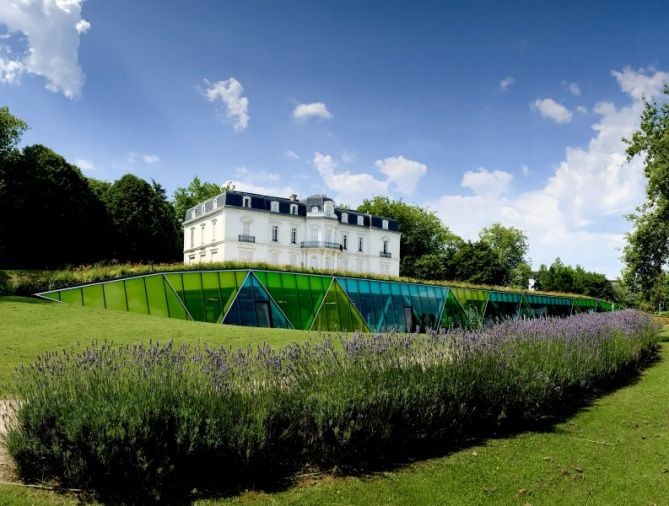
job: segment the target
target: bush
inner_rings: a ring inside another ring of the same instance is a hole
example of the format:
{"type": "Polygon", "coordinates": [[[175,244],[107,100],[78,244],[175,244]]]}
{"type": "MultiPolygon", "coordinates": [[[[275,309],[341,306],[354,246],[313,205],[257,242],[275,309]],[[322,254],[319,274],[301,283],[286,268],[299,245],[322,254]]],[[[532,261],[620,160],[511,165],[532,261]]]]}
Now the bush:
{"type": "Polygon", "coordinates": [[[442,334],[416,335],[382,334],[327,337],[275,351],[267,345],[237,350],[202,346],[140,345],[117,347],[110,344],[93,345],[81,353],[49,353],[19,372],[18,390],[21,401],[7,437],[7,446],[24,480],[54,479],[64,486],[95,490],[102,498],[141,503],[184,498],[192,488],[229,490],[272,483],[304,466],[359,468],[403,457],[419,449],[491,432],[502,426],[515,427],[583,402],[584,395],[636,369],[656,348],[658,328],[649,317],[634,310],[557,319],[511,321],[477,332],[453,331],[442,334]]]}

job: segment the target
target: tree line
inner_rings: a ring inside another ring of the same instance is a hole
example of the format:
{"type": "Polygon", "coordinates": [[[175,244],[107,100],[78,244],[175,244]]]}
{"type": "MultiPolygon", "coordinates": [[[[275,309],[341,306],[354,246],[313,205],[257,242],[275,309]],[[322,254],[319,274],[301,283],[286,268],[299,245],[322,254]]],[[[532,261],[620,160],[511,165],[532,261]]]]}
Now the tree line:
{"type": "MultiPolygon", "coordinates": [[[[134,262],[145,263],[181,261],[183,248],[181,222],[189,208],[232,187],[195,179],[186,187],[179,187],[169,199],[160,183],[146,181],[132,174],[125,174],[113,183],[84,176],[78,168],[45,146],[35,145],[18,148],[22,135],[29,126],[5,108],[0,108],[0,267],[45,269],[103,262],[134,262]]],[[[549,267],[542,265],[538,272],[532,272],[527,254],[529,245],[526,233],[516,228],[494,224],[481,230],[478,241],[465,241],[447,228],[433,211],[401,201],[379,196],[364,201],[356,210],[396,219],[402,233],[400,275],[421,279],[465,281],[476,284],[513,286],[527,289],[529,279],[534,278],[538,289],[579,293],[611,299],[613,291],[610,282],[601,274],[585,272],[581,267],[563,266],[559,259],[549,267]]]]}

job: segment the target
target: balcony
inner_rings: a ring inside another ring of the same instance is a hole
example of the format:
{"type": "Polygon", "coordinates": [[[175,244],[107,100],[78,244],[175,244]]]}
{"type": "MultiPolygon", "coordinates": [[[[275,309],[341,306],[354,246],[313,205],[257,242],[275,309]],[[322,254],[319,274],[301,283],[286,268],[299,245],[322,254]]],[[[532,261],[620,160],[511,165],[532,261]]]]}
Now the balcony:
{"type": "Polygon", "coordinates": [[[380,257],[387,258],[391,258],[392,256],[391,252],[380,251],[382,252],[379,253],[380,257]]]}
{"type": "Polygon", "coordinates": [[[247,235],[238,235],[238,241],[241,242],[255,243],[255,236],[247,235]]]}
{"type": "Polygon", "coordinates": [[[342,244],[334,242],[316,241],[307,241],[305,242],[301,242],[300,245],[301,248],[320,248],[339,249],[343,249],[342,244]]]}

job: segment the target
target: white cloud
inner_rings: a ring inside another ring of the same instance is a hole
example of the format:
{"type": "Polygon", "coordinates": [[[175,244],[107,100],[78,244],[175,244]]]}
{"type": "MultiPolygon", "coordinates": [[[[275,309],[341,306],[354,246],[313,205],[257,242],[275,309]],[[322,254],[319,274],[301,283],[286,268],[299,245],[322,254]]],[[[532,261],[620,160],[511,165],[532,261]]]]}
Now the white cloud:
{"type": "Polygon", "coordinates": [[[528,176],[530,172],[528,165],[524,164],[520,166],[521,172],[524,176],[528,176]]]}
{"type": "Polygon", "coordinates": [[[264,171],[250,171],[246,166],[236,167],[235,172],[237,177],[247,180],[276,182],[280,179],[280,175],[277,173],[273,173],[264,171]]]}
{"type": "Polygon", "coordinates": [[[492,172],[480,167],[475,171],[468,171],[464,173],[461,183],[461,186],[471,189],[475,194],[482,196],[493,196],[500,195],[506,192],[514,176],[507,172],[496,170],[492,172]]]}
{"type": "Polygon", "coordinates": [[[291,150],[289,150],[285,152],[285,156],[290,159],[295,160],[296,160],[300,158],[298,154],[291,150]]]}
{"type": "Polygon", "coordinates": [[[155,164],[159,163],[161,159],[158,155],[154,154],[141,154],[133,152],[129,152],[127,159],[127,162],[133,164],[139,163],[150,164],[155,164]]]}
{"type": "Polygon", "coordinates": [[[533,104],[534,108],[539,112],[541,116],[551,119],[557,123],[562,124],[567,123],[572,119],[572,114],[566,107],[550,98],[543,99],[537,99],[533,104]]]}
{"type": "Polygon", "coordinates": [[[572,83],[567,83],[567,88],[572,95],[576,96],[580,96],[581,92],[580,88],[577,83],[571,82],[572,83]]]}
{"type": "Polygon", "coordinates": [[[78,33],[86,33],[90,29],[91,25],[87,20],[81,19],[76,23],[75,28],[78,33]]]}
{"type": "Polygon", "coordinates": [[[513,194],[509,183],[503,191],[494,192],[483,182],[492,180],[488,170],[483,177],[472,178],[472,174],[479,174],[483,171],[465,173],[462,184],[476,190],[473,196],[445,195],[430,204],[453,231],[468,239],[476,239],[481,228],[497,222],[527,230],[530,241],[530,255],[536,268],[541,263],[550,263],[557,257],[572,265],[580,264],[588,269],[603,272],[610,277],[616,277],[620,271],[620,249],[624,244],[624,231],[630,228],[621,215],[634,209],[643,199],[645,182],[640,159],[626,163],[624,138],[629,138],[638,127],[643,105],[640,98],[644,93],[657,95],[662,88],[662,79],[669,80],[667,73],[647,70],[631,71],[627,69],[613,74],[630,98],[629,105],[620,107],[608,102],[599,102],[592,111],[599,117],[593,126],[595,133],[586,146],[581,148],[567,147],[563,160],[541,188],[513,194]]]}
{"type": "Polygon", "coordinates": [[[402,156],[397,157],[390,157],[383,160],[377,160],[375,163],[381,173],[387,176],[387,180],[395,185],[398,191],[408,194],[414,192],[418,182],[427,172],[427,166],[419,162],[407,159],[402,156]]]}
{"type": "Polygon", "coordinates": [[[332,114],[328,110],[325,103],[321,102],[313,102],[315,103],[303,104],[298,104],[294,109],[292,113],[293,118],[300,120],[306,120],[310,118],[328,119],[332,118],[332,114]]]}
{"type": "Polygon", "coordinates": [[[84,0],[3,0],[0,4],[0,24],[5,25],[11,34],[21,33],[25,36],[28,48],[26,52],[17,59],[9,60],[0,59],[0,82],[17,82],[19,76],[24,73],[41,76],[47,79],[46,89],[53,92],[62,92],[68,99],[79,95],[83,86],[84,76],[78,61],[79,35],[90,28],[90,24],[81,18],[81,9],[84,0]]]}
{"type": "Polygon", "coordinates": [[[383,160],[376,160],[375,165],[386,179],[380,179],[369,173],[353,173],[349,170],[340,171],[332,156],[319,153],[315,153],[313,160],[314,165],[329,189],[335,191],[340,200],[352,204],[370,196],[386,194],[393,190],[403,193],[410,193],[414,191],[418,181],[427,172],[427,168],[424,164],[401,157],[390,157],[383,160]]]}
{"type": "Polygon", "coordinates": [[[589,110],[585,107],[580,105],[576,107],[576,111],[582,114],[586,114],[588,111],[589,110]]]}
{"type": "Polygon", "coordinates": [[[622,71],[612,71],[612,75],[616,78],[623,91],[627,93],[635,99],[640,100],[645,96],[651,97],[659,94],[663,88],[664,84],[669,82],[669,72],[656,71],[655,69],[646,69],[642,68],[636,71],[626,66],[622,71]],[[654,72],[650,76],[649,72],[654,72]]]}
{"type": "Polygon", "coordinates": [[[499,86],[502,91],[506,91],[511,85],[515,83],[515,79],[513,77],[509,76],[500,81],[499,86]]]}
{"type": "Polygon", "coordinates": [[[231,181],[236,190],[281,197],[287,197],[293,194],[300,194],[295,188],[289,185],[274,184],[281,180],[280,174],[263,171],[256,171],[248,169],[247,167],[242,166],[235,169],[236,178],[231,181]]]}
{"type": "Polygon", "coordinates": [[[213,102],[220,101],[225,105],[227,118],[232,121],[235,132],[242,132],[247,128],[250,117],[248,113],[248,98],[242,96],[244,89],[240,82],[233,77],[223,81],[211,82],[204,80],[207,85],[205,92],[207,98],[209,102],[213,102]]]}
{"type": "Polygon", "coordinates": [[[74,163],[76,166],[83,170],[92,170],[95,168],[93,162],[89,160],[85,159],[76,159],[74,163]]]}

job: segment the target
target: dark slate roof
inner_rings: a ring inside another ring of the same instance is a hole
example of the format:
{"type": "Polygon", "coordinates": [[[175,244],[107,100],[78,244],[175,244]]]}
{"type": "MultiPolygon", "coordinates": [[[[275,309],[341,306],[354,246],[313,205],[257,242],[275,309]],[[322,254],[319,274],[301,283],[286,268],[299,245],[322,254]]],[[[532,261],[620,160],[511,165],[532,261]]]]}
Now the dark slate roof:
{"type": "MultiPolygon", "coordinates": [[[[251,197],[251,210],[271,212],[271,202],[275,201],[279,202],[279,214],[290,215],[290,204],[297,204],[297,216],[306,217],[308,208],[317,207],[322,211],[324,202],[334,200],[324,195],[312,195],[298,201],[285,198],[238,191],[234,190],[219,195],[189,209],[186,214],[186,222],[204,214],[208,213],[214,209],[214,200],[218,207],[243,207],[243,196],[251,197]]],[[[346,213],[348,217],[348,225],[355,226],[370,227],[382,229],[382,222],[385,218],[388,222],[388,231],[400,232],[397,221],[393,219],[370,215],[352,210],[340,208],[335,208],[335,214],[338,220],[342,221],[342,213],[346,213]],[[358,225],[358,216],[363,216],[363,225],[358,225]]]]}

